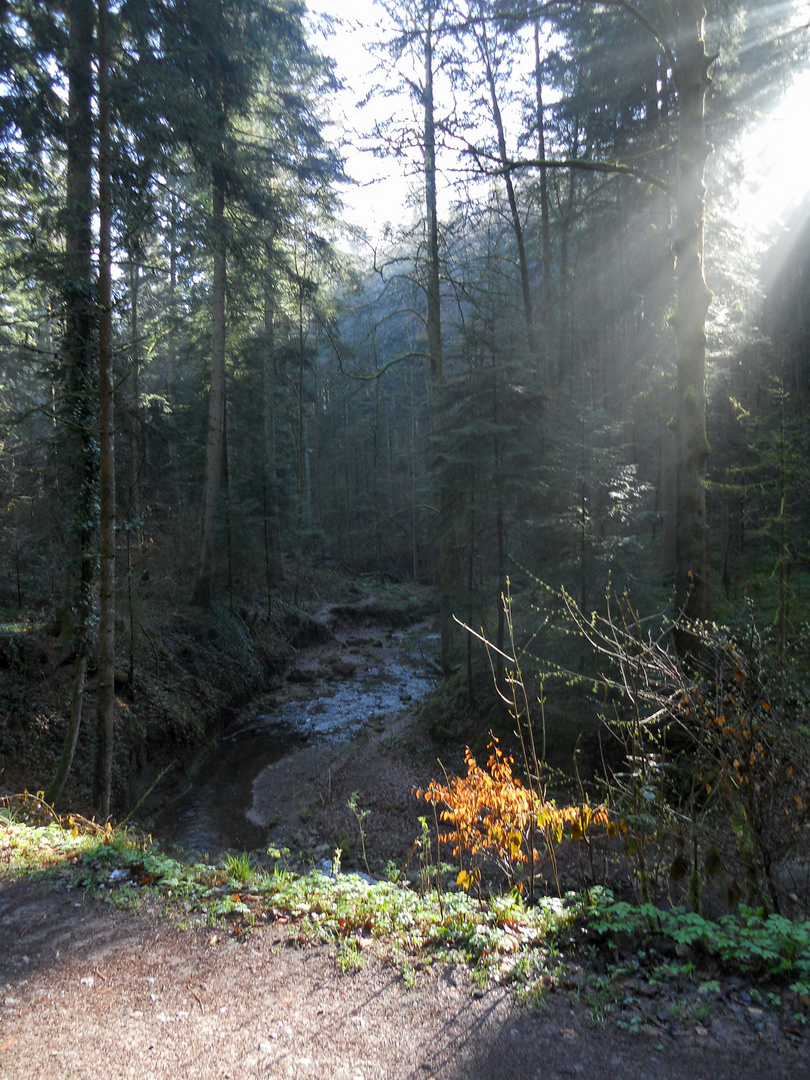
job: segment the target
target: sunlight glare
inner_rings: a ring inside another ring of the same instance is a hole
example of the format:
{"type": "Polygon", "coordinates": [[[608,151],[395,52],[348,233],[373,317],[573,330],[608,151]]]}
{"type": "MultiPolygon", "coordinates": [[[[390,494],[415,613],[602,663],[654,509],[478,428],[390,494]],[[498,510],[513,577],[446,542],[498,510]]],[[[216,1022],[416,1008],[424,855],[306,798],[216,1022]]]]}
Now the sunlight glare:
{"type": "Polygon", "coordinates": [[[344,85],[333,101],[327,131],[340,143],[346,159],[346,170],[353,183],[340,192],[345,220],[372,236],[386,232],[389,222],[396,224],[405,217],[411,185],[406,162],[391,156],[383,160],[372,152],[374,127],[389,120],[397,107],[408,101],[405,96],[390,98],[372,94],[380,76],[369,44],[383,40],[387,32],[385,12],[370,0],[355,0],[348,15],[345,0],[309,0],[308,7],[314,14],[330,17],[334,20],[331,33],[325,37],[315,34],[324,53],[335,59],[337,75],[344,85]]]}
{"type": "Polygon", "coordinates": [[[765,237],[799,205],[810,190],[810,146],[805,137],[807,103],[810,98],[810,71],[805,71],[795,79],[781,100],[767,117],[744,137],[745,180],[740,196],[740,212],[744,220],[765,237]]]}

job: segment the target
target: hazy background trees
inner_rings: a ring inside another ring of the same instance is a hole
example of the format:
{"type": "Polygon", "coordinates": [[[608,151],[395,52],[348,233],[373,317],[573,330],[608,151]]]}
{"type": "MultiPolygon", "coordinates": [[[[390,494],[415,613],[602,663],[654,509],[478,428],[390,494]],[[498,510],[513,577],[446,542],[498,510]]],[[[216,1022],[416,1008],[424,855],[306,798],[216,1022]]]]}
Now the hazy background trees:
{"type": "Polygon", "coordinates": [[[138,620],[131,598],[145,575],[206,604],[272,606],[281,589],[301,595],[310,575],[322,569],[432,584],[441,598],[443,668],[471,667],[469,640],[453,632],[452,614],[503,639],[501,592],[536,578],[567,587],[585,608],[599,603],[609,577],[646,611],[669,607],[695,617],[732,613],[746,590],[764,605],[784,664],[796,656],[807,605],[807,202],[756,250],[749,242],[741,139],[752,116],[764,117],[805,68],[807,5],[724,2],[683,4],[515,4],[426,0],[385,3],[373,137],[383,172],[387,154],[410,163],[413,199],[382,236],[349,235],[339,222],[341,159],[326,127],[336,77],[313,42],[304,7],[293,0],[134,0],[109,6],[109,137],[105,144],[98,86],[101,6],[73,0],[63,10],[20,2],[4,8],[0,41],[3,304],[0,353],[0,606],[40,612],[59,606],[80,667],[84,632],[95,664],[99,407],[101,402],[99,316],[109,311],[115,397],[118,651],[124,656],[138,620]],[[111,304],[99,290],[105,209],[111,228],[111,304]]]}

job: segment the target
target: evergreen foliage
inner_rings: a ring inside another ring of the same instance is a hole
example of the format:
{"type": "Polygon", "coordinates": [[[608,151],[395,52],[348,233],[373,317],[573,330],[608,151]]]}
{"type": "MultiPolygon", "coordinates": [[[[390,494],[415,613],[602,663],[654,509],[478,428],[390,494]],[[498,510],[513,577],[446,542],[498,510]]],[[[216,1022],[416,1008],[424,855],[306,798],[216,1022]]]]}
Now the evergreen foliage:
{"type": "MultiPolygon", "coordinates": [[[[440,0],[383,5],[399,22],[385,52],[384,94],[403,81],[414,116],[392,118],[376,146],[410,158],[419,195],[410,220],[390,230],[369,259],[342,253],[337,186],[343,179],[340,155],[325,137],[329,96],[336,86],[332,65],[311,44],[305,7],[295,0],[125,0],[110,9],[110,176],[119,618],[141,574],[163,575],[234,609],[247,597],[269,612],[280,589],[303,591],[312,566],[434,585],[441,593],[443,622],[453,613],[502,644],[502,594],[508,574],[518,590],[535,575],[569,591],[585,610],[602,597],[607,576],[652,611],[676,584],[676,608],[687,607],[705,577],[697,618],[726,612],[751,592],[771,622],[785,682],[801,671],[808,599],[806,398],[808,393],[807,206],[773,242],[760,274],[733,219],[741,168],[736,140],[746,119],[803,68],[807,40],[795,7],[716,1],[686,63],[674,16],[701,9],[697,3],[511,5],[440,0]],[[708,153],[705,259],[686,211],[702,193],[702,163],[682,140],[688,72],[699,72],[706,110],[695,112],[697,157],[708,153]],[[207,487],[206,557],[198,555],[198,519],[207,487]],[[455,181],[446,206],[430,191],[438,175],[455,181]],[[686,251],[692,279],[678,278],[674,264],[686,251]],[[701,355],[685,375],[686,337],[701,355]],[[692,184],[677,213],[673,197],[688,175],[692,184]],[[683,511],[684,469],[689,478],[691,519],[683,511]]],[[[60,606],[78,647],[94,658],[98,403],[97,187],[96,8],[84,0],[57,7],[22,1],[5,6],[0,21],[0,221],[0,607],[32,610],[60,606]],[[71,75],[82,78],[83,121],[68,104],[71,75]],[[74,186],[77,129],[83,128],[82,194],[74,186]],[[86,22],[80,73],[73,22],[86,22]]],[[[472,695],[470,642],[460,633],[444,635],[443,668],[465,667],[472,695]]]]}

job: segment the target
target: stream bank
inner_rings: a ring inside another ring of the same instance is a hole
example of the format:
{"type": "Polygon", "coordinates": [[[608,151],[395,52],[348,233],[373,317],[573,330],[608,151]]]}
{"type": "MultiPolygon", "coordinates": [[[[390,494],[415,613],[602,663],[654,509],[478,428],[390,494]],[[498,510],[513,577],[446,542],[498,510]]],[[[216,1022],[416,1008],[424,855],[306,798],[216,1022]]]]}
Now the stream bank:
{"type": "MultiPolygon", "coordinates": [[[[335,634],[317,613],[330,606],[361,636],[370,621],[401,630],[430,615],[432,599],[428,590],[328,578],[312,584],[306,607],[296,606],[280,592],[268,613],[245,602],[232,613],[220,607],[206,612],[188,604],[186,587],[154,573],[134,590],[132,623],[121,619],[117,625],[116,718],[113,815],[118,821],[135,811],[133,821],[144,822],[181,789],[209,750],[251,703],[280,690],[286,683],[285,674],[308,647],[328,644],[335,634]]],[[[75,663],[73,648],[55,619],[33,613],[0,623],[0,794],[44,790],[52,777],[64,742],[75,663]]],[[[96,673],[90,668],[81,727],[72,770],[58,809],[93,816],[92,782],[96,749],[96,673]]]]}
{"type": "Polygon", "coordinates": [[[332,855],[339,846],[347,866],[362,860],[358,817],[348,809],[349,797],[356,791],[369,857],[377,868],[408,850],[418,827],[413,787],[424,779],[421,770],[407,764],[397,752],[397,742],[413,722],[413,708],[434,686],[430,653],[435,650],[435,630],[428,621],[397,629],[378,625],[372,612],[329,605],[317,612],[317,621],[329,629],[329,641],[304,648],[293,658],[283,677],[271,691],[260,696],[235,717],[186,787],[145,823],[148,831],[170,849],[195,858],[221,859],[225,852],[249,852],[255,862],[265,859],[268,846],[289,850],[288,863],[296,869],[332,855]]]}

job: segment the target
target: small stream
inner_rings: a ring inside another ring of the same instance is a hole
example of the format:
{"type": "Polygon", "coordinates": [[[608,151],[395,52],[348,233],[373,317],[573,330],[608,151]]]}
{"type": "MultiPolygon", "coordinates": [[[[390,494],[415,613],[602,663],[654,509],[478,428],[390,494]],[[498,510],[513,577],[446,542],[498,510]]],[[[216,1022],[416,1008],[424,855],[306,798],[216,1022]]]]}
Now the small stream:
{"type": "Polygon", "coordinates": [[[425,696],[433,685],[424,654],[435,649],[436,636],[425,623],[400,631],[379,633],[349,630],[328,644],[301,653],[282,688],[249,705],[229,727],[214,750],[205,759],[188,787],[165,805],[149,823],[150,832],[167,847],[197,857],[229,851],[248,851],[267,848],[273,811],[272,796],[268,799],[269,773],[278,774],[278,763],[293,752],[317,754],[327,744],[353,738],[368,724],[387,723],[411,703],[425,696]]]}

